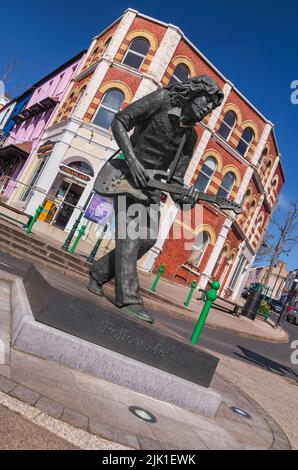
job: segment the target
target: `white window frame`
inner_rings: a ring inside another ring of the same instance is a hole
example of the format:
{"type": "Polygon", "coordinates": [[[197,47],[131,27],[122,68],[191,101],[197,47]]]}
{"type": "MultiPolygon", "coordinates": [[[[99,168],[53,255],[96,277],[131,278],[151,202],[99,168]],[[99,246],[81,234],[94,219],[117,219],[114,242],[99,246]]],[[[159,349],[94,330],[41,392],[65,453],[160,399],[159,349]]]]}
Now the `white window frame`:
{"type": "Polygon", "coordinates": [[[102,98],[96,113],[95,114],[91,124],[93,124],[99,128],[109,132],[110,128],[106,128],[99,125],[94,122],[98,113],[100,110],[102,108],[113,113],[115,115],[118,113],[125,100],[125,96],[123,92],[123,91],[118,88],[111,88],[107,90],[106,90],[102,98]],[[114,90],[121,92],[123,95],[123,100],[118,110],[116,110],[102,103],[107,93],[111,92],[114,90]]]}
{"type": "Polygon", "coordinates": [[[192,251],[188,259],[189,264],[192,264],[190,265],[197,268],[199,267],[204,256],[206,252],[207,248],[210,243],[210,237],[209,233],[205,230],[204,230],[198,234],[192,248],[192,251]],[[203,242],[204,232],[207,236],[207,241],[204,246],[203,244],[203,249],[196,246],[196,242],[198,241],[199,236],[203,238],[202,239],[203,242]],[[189,262],[189,260],[193,254],[194,252],[199,253],[200,253],[199,258],[200,259],[195,259],[197,260],[193,262],[189,262]]]}
{"type": "Polygon", "coordinates": [[[204,191],[202,192],[206,193],[212,180],[217,168],[217,160],[212,156],[208,156],[204,161],[202,167],[200,171],[197,179],[198,179],[201,173],[206,177],[208,178],[208,182],[206,187],[204,191]],[[213,172],[211,176],[210,177],[204,173],[202,169],[204,165],[208,159],[210,159],[214,160],[215,163],[215,167],[213,172]]]}
{"type": "Polygon", "coordinates": [[[252,133],[252,138],[250,142],[248,142],[242,137],[244,133],[247,128],[244,129],[237,145],[238,148],[238,146],[240,142],[241,141],[248,145],[247,146],[246,150],[244,154],[241,154],[237,149],[236,147],[237,152],[244,158],[246,158],[247,154],[254,139],[255,134],[252,128],[249,127],[249,129],[251,129],[252,133]]]}
{"type": "MultiPolygon", "coordinates": [[[[219,189],[223,189],[221,190],[226,191],[228,195],[226,197],[227,200],[229,198],[234,186],[236,181],[236,177],[234,173],[232,171],[228,171],[230,172],[227,172],[224,176],[219,189]],[[222,185],[223,181],[225,177],[225,176],[229,173],[233,174],[234,178],[234,180],[233,184],[232,184],[230,189],[228,193],[224,187],[222,187],[222,185]]],[[[219,197],[223,197],[225,196],[221,196],[219,197]]]]}
{"type": "Polygon", "coordinates": [[[235,112],[231,110],[228,110],[225,114],[225,115],[221,123],[218,131],[218,135],[224,140],[227,142],[229,142],[229,141],[237,123],[237,116],[235,112]],[[233,127],[229,127],[231,126],[224,121],[225,117],[229,112],[233,112],[235,114],[235,121],[233,127]],[[220,127],[221,129],[222,124],[223,124],[230,129],[230,132],[226,139],[219,133],[220,127]]]}
{"type": "Polygon", "coordinates": [[[140,36],[133,39],[132,40],[129,45],[127,49],[121,62],[124,65],[130,67],[135,70],[140,70],[147,56],[150,49],[150,45],[149,41],[145,38],[141,36],[140,36]],[[141,39],[148,43],[149,45],[148,51],[147,52],[145,56],[143,54],[136,51],[130,50],[130,47],[136,39],[141,39]],[[143,59],[138,68],[133,67],[125,63],[124,62],[126,57],[129,52],[143,58],[143,59]]]}

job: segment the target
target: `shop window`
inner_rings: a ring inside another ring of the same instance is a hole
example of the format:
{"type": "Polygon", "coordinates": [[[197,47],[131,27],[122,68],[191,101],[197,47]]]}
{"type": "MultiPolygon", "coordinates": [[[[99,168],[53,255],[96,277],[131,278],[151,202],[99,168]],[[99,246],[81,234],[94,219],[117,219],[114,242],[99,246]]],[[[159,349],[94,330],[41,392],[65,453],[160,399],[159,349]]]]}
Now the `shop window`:
{"type": "Polygon", "coordinates": [[[169,82],[169,86],[176,85],[174,84],[180,83],[185,81],[189,78],[190,74],[190,72],[188,68],[185,64],[181,63],[177,65],[169,82]]]}
{"type": "Polygon", "coordinates": [[[125,98],[123,92],[117,89],[113,89],[106,92],[102,100],[98,111],[94,119],[93,124],[97,125],[106,129],[110,128],[112,121],[115,115],[119,110],[123,103],[125,98]]]}
{"type": "Polygon", "coordinates": [[[227,141],[229,141],[231,135],[235,126],[237,117],[236,118],[236,113],[233,111],[227,111],[222,122],[220,127],[217,133],[227,141]]]}
{"type": "Polygon", "coordinates": [[[248,150],[248,149],[254,138],[254,134],[253,130],[249,127],[246,127],[243,132],[242,137],[241,137],[236,149],[242,156],[245,156],[248,150]]]}
{"type": "Polygon", "coordinates": [[[199,191],[205,192],[207,189],[216,169],[217,164],[216,160],[212,157],[208,157],[204,162],[204,163],[198,176],[195,186],[199,191]]]}
{"type": "Polygon", "coordinates": [[[143,63],[149,50],[150,44],[146,39],[142,38],[136,38],[131,42],[125,55],[123,59],[122,63],[138,70],[143,63]]]}
{"type": "Polygon", "coordinates": [[[197,268],[200,264],[210,241],[210,237],[208,233],[209,232],[204,231],[199,233],[197,237],[193,246],[193,250],[188,260],[189,264],[197,268]]]}
{"type": "Polygon", "coordinates": [[[45,165],[46,161],[46,160],[44,157],[39,163],[30,181],[28,186],[23,192],[20,200],[24,202],[25,201],[32,195],[34,190],[32,188],[38,180],[39,176],[40,176],[43,169],[45,165]]]}
{"type": "Polygon", "coordinates": [[[230,172],[226,173],[223,179],[220,187],[217,193],[218,198],[219,197],[223,197],[227,199],[228,199],[229,196],[235,183],[235,176],[233,172],[230,172]]]}

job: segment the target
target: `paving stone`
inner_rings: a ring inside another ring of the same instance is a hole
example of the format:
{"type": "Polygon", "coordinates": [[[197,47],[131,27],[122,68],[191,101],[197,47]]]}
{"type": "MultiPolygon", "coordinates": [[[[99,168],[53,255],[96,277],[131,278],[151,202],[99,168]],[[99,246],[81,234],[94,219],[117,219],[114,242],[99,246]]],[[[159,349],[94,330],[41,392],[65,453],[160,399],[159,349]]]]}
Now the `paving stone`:
{"type": "Polygon", "coordinates": [[[86,416],[74,410],[67,408],[65,408],[62,415],[61,419],[71,425],[82,429],[87,430],[89,422],[89,418],[86,416]]]}
{"type": "Polygon", "coordinates": [[[255,431],[250,425],[243,422],[242,424],[225,418],[218,418],[217,422],[220,427],[225,429],[232,437],[235,442],[245,445],[251,445],[255,447],[261,447],[267,450],[271,445],[266,441],[258,434],[255,431]]]}
{"type": "Polygon", "coordinates": [[[41,397],[38,401],[35,406],[41,410],[49,415],[58,419],[60,418],[63,412],[63,406],[55,401],[52,400],[46,397],[41,397]]]}
{"type": "Polygon", "coordinates": [[[162,442],[149,438],[140,437],[139,440],[139,444],[142,450],[184,450],[184,447],[179,447],[179,444],[175,444],[177,445],[162,442]]]}
{"type": "Polygon", "coordinates": [[[267,430],[260,428],[253,428],[257,435],[258,435],[271,446],[273,443],[274,437],[271,431],[267,431],[267,430]]]}
{"type": "Polygon", "coordinates": [[[130,433],[123,430],[116,429],[116,428],[106,424],[91,419],[90,424],[90,432],[108,440],[112,440],[113,441],[125,445],[134,449],[140,449],[137,437],[130,433]]]}
{"type": "Polygon", "coordinates": [[[287,450],[291,449],[291,446],[289,442],[285,437],[282,437],[275,434],[273,444],[271,448],[271,449],[278,450],[287,450]]]}
{"type": "Polygon", "coordinates": [[[38,400],[39,400],[40,396],[39,394],[26,387],[22,385],[17,385],[10,393],[10,395],[22,401],[31,405],[35,405],[38,400]]]}
{"type": "Polygon", "coordinates": [[[194,427],[188,426],[180,422],[179,423],[175,421],[162,416],[158,416],[157,419],[157,423],[152,426],[152,431],[156,439],[160,442],[166,442],[174,448],[179,449],[177,448],[188,450],[198,450],[207,449],[207,447],[202,440],[195,431],[194,427]]]}
{"type": "Polygon", "coordinates": [[[16,382],[13,381],[8,378],[1,375],[0,376],[0,390],[5,393],[8,393],[17,385],[16,382]]]}

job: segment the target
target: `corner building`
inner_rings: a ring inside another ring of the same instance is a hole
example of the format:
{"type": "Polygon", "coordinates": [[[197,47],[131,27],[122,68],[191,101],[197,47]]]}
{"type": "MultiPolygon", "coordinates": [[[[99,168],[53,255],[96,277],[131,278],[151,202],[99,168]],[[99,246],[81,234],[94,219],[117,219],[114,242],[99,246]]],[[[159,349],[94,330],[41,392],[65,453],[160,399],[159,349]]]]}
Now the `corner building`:
{"type": "MultiPolygon", "coordinates": [[[[162,86],[184,80],[194,75],[209,74],[215,78],[223,89],[225,97],[221,106],[196,127],[198,135],[198,143],[185,177],[186,184],[195,184],[198,189],[213,195],[218,194],[243,205],[244,213],[236,217],[230,211],[222,211],[208,203],[202,203],[203,222],[197,226],[192,213],[188,223],[183,223],[183,233],[187,233],[187,239],[174,239],[173,232],[181,222],[178,211],[169,196],[161,203],[161,223],[160,234],[157,244],[140,260],[139,267],[147,272],[156,271],[162,262],[166,264],[164,276],[171,281],[188,285],[196,278],[199,287],[205,288],[209,280],[216,278],[221,282],[221,294],[228,298],[237,299],[269,222],[285,179],[272,123],[265,118],[206,58],[186,37],[178,27],[148,17],[129,8],[125,13],[100,35],[94,38],[69,88],[42,137],[41,144],[50,142],[52,148],[42,172],[39,176],[36,185],[45,191],[55,195],[63,185],[71,185],[78,195],[77,204],[82,208],[92,189],[95,176],[107,159],[117,148],[112,136],[110,125],[115,113],[134,101],[162,86]],[[66,172],[68,168],[76,168],[76,176],[66,172]],[[79,178],[81,173],[89,178],[79,178]]],[[[44,197],[36,192],[27,204],[26,212],[33,214],[38,204],[44,203],[44,197]]],[[[94,244],[99,226],[90,222],[87,229],[87,238],[94,244]]],[[[74,210],[60,227],[68,232],[72,226],[77,214],[74,210]]],[[[55,224],[55,219],[47,223],[55,224]]]]}

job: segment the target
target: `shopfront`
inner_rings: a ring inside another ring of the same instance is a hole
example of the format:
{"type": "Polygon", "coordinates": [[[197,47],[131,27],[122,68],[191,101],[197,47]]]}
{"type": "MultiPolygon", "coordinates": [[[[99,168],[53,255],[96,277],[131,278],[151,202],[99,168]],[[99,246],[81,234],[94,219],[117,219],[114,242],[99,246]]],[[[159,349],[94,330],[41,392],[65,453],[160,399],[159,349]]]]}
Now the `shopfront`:
{"type": "Polygon", "coordinates": [[[43,202],[43,210],[39,218],[40,219],[63,230],[65,229],[75,209],[78,205],[82,194],[87,184],[94,174],[91,166],[84,162],[76,161],[66,165],[62,163],[59,168],[59,171],[49,191],[49,195],[43,202]]]}

